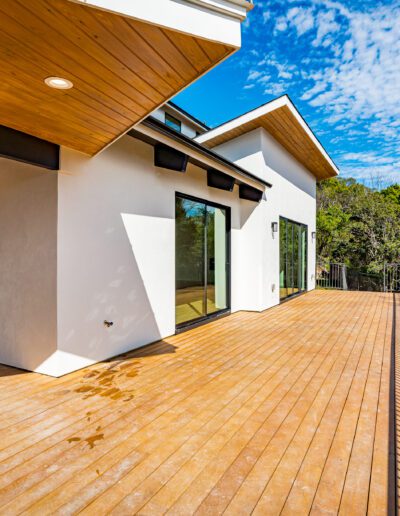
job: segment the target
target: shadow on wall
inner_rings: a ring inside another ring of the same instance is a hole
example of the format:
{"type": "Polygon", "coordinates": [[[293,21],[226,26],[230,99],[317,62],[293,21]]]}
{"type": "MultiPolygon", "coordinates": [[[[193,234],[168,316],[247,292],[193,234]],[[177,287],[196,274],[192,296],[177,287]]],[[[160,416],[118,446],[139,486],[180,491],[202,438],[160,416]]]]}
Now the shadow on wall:
{"type": "MultiPolygon", "coordinates": [[[[129,213],[118,213],[118,218],[112,226],[108,223],[101,239],[97,241],[98,249],[93,249],[96,239],[86,244],[88,248],[79,250],[94,259],[92,266],[85,270],[85,285],[63,285],[64,293],[59,302],[60,316],[59,348],[79,361],[98,361],[159,340],[164,336],[174,333],[174,301],[173,297],[174,279],[173,268],[174,264],[173,241],[173,232],[170,237],[173,220],[160,217],[151,217],[129,213]]],[[[85,362],[81,367],[91,362],[85,362]]]]}
{"type": "MultiPolygon", "coordinates": [[[[255,211],[259,204],[251,201],[244,200],[240,200],[240,225],[238,229],[242,229],[255,211]]],[[[264,200],[266,199],[266,195],[264,192],[263,199],[264,200]]],[[[237,228],[232,228],[235,229],[237,228]]]]}

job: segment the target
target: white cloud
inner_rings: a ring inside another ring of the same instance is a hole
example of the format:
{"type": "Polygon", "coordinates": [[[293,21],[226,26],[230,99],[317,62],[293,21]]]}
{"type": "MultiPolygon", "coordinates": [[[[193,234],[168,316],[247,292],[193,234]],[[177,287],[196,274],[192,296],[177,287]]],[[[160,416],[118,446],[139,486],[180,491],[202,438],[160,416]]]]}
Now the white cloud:
{"type": "Polygon", "coordinates": [[[275,31],[280,32],[286,31],[288,25],[285,17],[281,16],[282,17],[278,17],[275,26],[275,31]]]}
{"type": "Polygon", "coordinates": [[[247,80],[249,80],[249,81],[258,79],[261,75],[262,77],[262,72],[256,70],[252,70],[251,72],[250,70],[247,80]]]}
{"type": "MultiPolygon", "coordinates": [[[[395,164],[393,157],[387,156],[383,156],[374,152],[353,152],[349,153],[346,153],[341,156],[341,159],[344,161],[354,162],[377,165],[389,165],[394,166],[395,164]]],[[[397,166],[400,166],[400,163],[397,163],[397,166]]]]}
{"type": "Polygon", "coordinates": [[[271,75],[267,74],[263,75],[263,76],[259,78],[257,82],[263,84],[270,81],[271,79],[271,75]]]}
{"type": "MultiPolygon", "coordinates": [[[[342,32],[345,38],[336,41],[336,46],[340,47],[340,59],[335,59],[332,64],[320,68],[318,73],[310,74],[308,78],[314,83],[302,96],[302,100],[309,101],[310,105],[320,109],[325,113],[327,122],[334,124],[346,120],[351,124],[358,124],[362,122],[369,136],[378,136],[397,146],[400,135],[399,127],[400,113],[400,25],[398,21],[400,16],[400,7],[393,4],[389,6],[380,6],[369,12],[355,12],[349,13],[344,8],[347,18],[342,23],[342,32]]],[[[339,27],[335,13],[331,10],[317,14],[317,35],[313,45],[322,44],[330,34],[338,32],[339,27]]]]}
{"type": "Polygon", "coordinates": [[[270,11],[264,11],[262,17],[263,15],[263,22],[264,24],[268,22],[270,19],[272,15],[270,11]]]}
{"type": "Polygon", "coordinates": [[[264,94],[269,95],[273,95],[271,96],[277,97],[283,94],[286,90],[286,85],[282,83],[272,83],[264,90],[264,94]]]}
{"type": "Polygon", "coordinates": [[[332,39],[329,38],[325,39],[325,37],[329,34],[338,32],[340,29],[340,25],[335,21],[336,15],[335,10],[330,10],[328,11],[322,11],[318,13],[316,21],[317,28],[317,36],[313,42],[313,46],[320,46],[318,45],[327,46],[333,43],[332,39]]]}
{"type": "Polygon", "coordinates": [[[300,36],[312,29],[314,26],[314,21],[313,10],[310,8],[295,7],[288,10],[287,15],[287,19],[290,24],[295,27],[297,32],[298,36],[300,36]]]}

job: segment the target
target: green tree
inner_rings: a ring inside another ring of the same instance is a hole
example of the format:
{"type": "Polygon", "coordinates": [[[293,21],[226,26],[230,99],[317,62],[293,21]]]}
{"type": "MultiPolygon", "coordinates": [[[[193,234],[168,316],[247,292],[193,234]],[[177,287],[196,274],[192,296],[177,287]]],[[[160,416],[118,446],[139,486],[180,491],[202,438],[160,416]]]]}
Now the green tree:
{"type": "Polygon", "coordinates": [[[317,193],[317,254],[319,259],[343,263],[370,273],[381,272],[384,262],[393,262],[400,261],[400,204],[399,200],[400,186],[394,185],[381,192],[375,191],[351,179],[334,178],[318,184],[317,193]]]}
{"type": "Polygon", "coordinates": [[[381,191],[381,193],[385,198],[390,200],[400,205],[400,184],[394,184],[381,191]]]}

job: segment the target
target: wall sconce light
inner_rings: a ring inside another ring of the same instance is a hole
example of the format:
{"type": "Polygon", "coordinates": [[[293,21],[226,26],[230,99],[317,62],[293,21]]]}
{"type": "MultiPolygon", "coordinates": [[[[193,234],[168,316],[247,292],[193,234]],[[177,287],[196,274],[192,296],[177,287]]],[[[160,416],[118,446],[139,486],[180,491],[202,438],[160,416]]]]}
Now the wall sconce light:
{"type": "Polygon", "coordinates": [[[311,233],[312,241],[315,241],[316,237],[316,232],[314,231],[311,233]]]}
{"type": "Polygon", "coordinates": [[[272,222],[271,225],[272,233],[277,233],[278,231],[278,223],[276,222],[272,222]]]}

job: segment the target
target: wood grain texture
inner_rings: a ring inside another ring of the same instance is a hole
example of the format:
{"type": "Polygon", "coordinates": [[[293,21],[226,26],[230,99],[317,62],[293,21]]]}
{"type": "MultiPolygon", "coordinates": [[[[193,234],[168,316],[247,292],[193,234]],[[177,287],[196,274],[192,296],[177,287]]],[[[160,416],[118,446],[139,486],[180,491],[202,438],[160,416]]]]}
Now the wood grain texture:
{"type": "Polygon", "coordinates": [[[91,155],[95,154],[187,85],[235,50],[225,45],[196,38],[65,0],[37,0],[30,2],[19,0],[3,0],[0,4],[0,64],[2,71],[2,80],[0,84],[0,124],[5,125],[47,140],[91,155]],[[50,76],[61,76],[72,81],[75,87],[70,90],[53,90],[45,85],[44,79],[50,76]]]}
{"type": "Polygon", "coordinates": [[[264,128],[271,135],[291,154],[302,164],[319,180],[326,179],[337,175],[336,171],[313,142],[287,106],[283,106],[256,119],[252,120],[213,138],[205,142],[204,145],[210,148],[217,146],[260,127],[264,128]]]}
{"type": "Polygon", "coordinates": [[[388,514],[388,494],[390,365],[392,357],[393,295],[363,292],[314,291],[262,313],[241,312],[57,379],[0,366],[0,514],[12,514],[164,514],[318,514],[388,514]]]}

